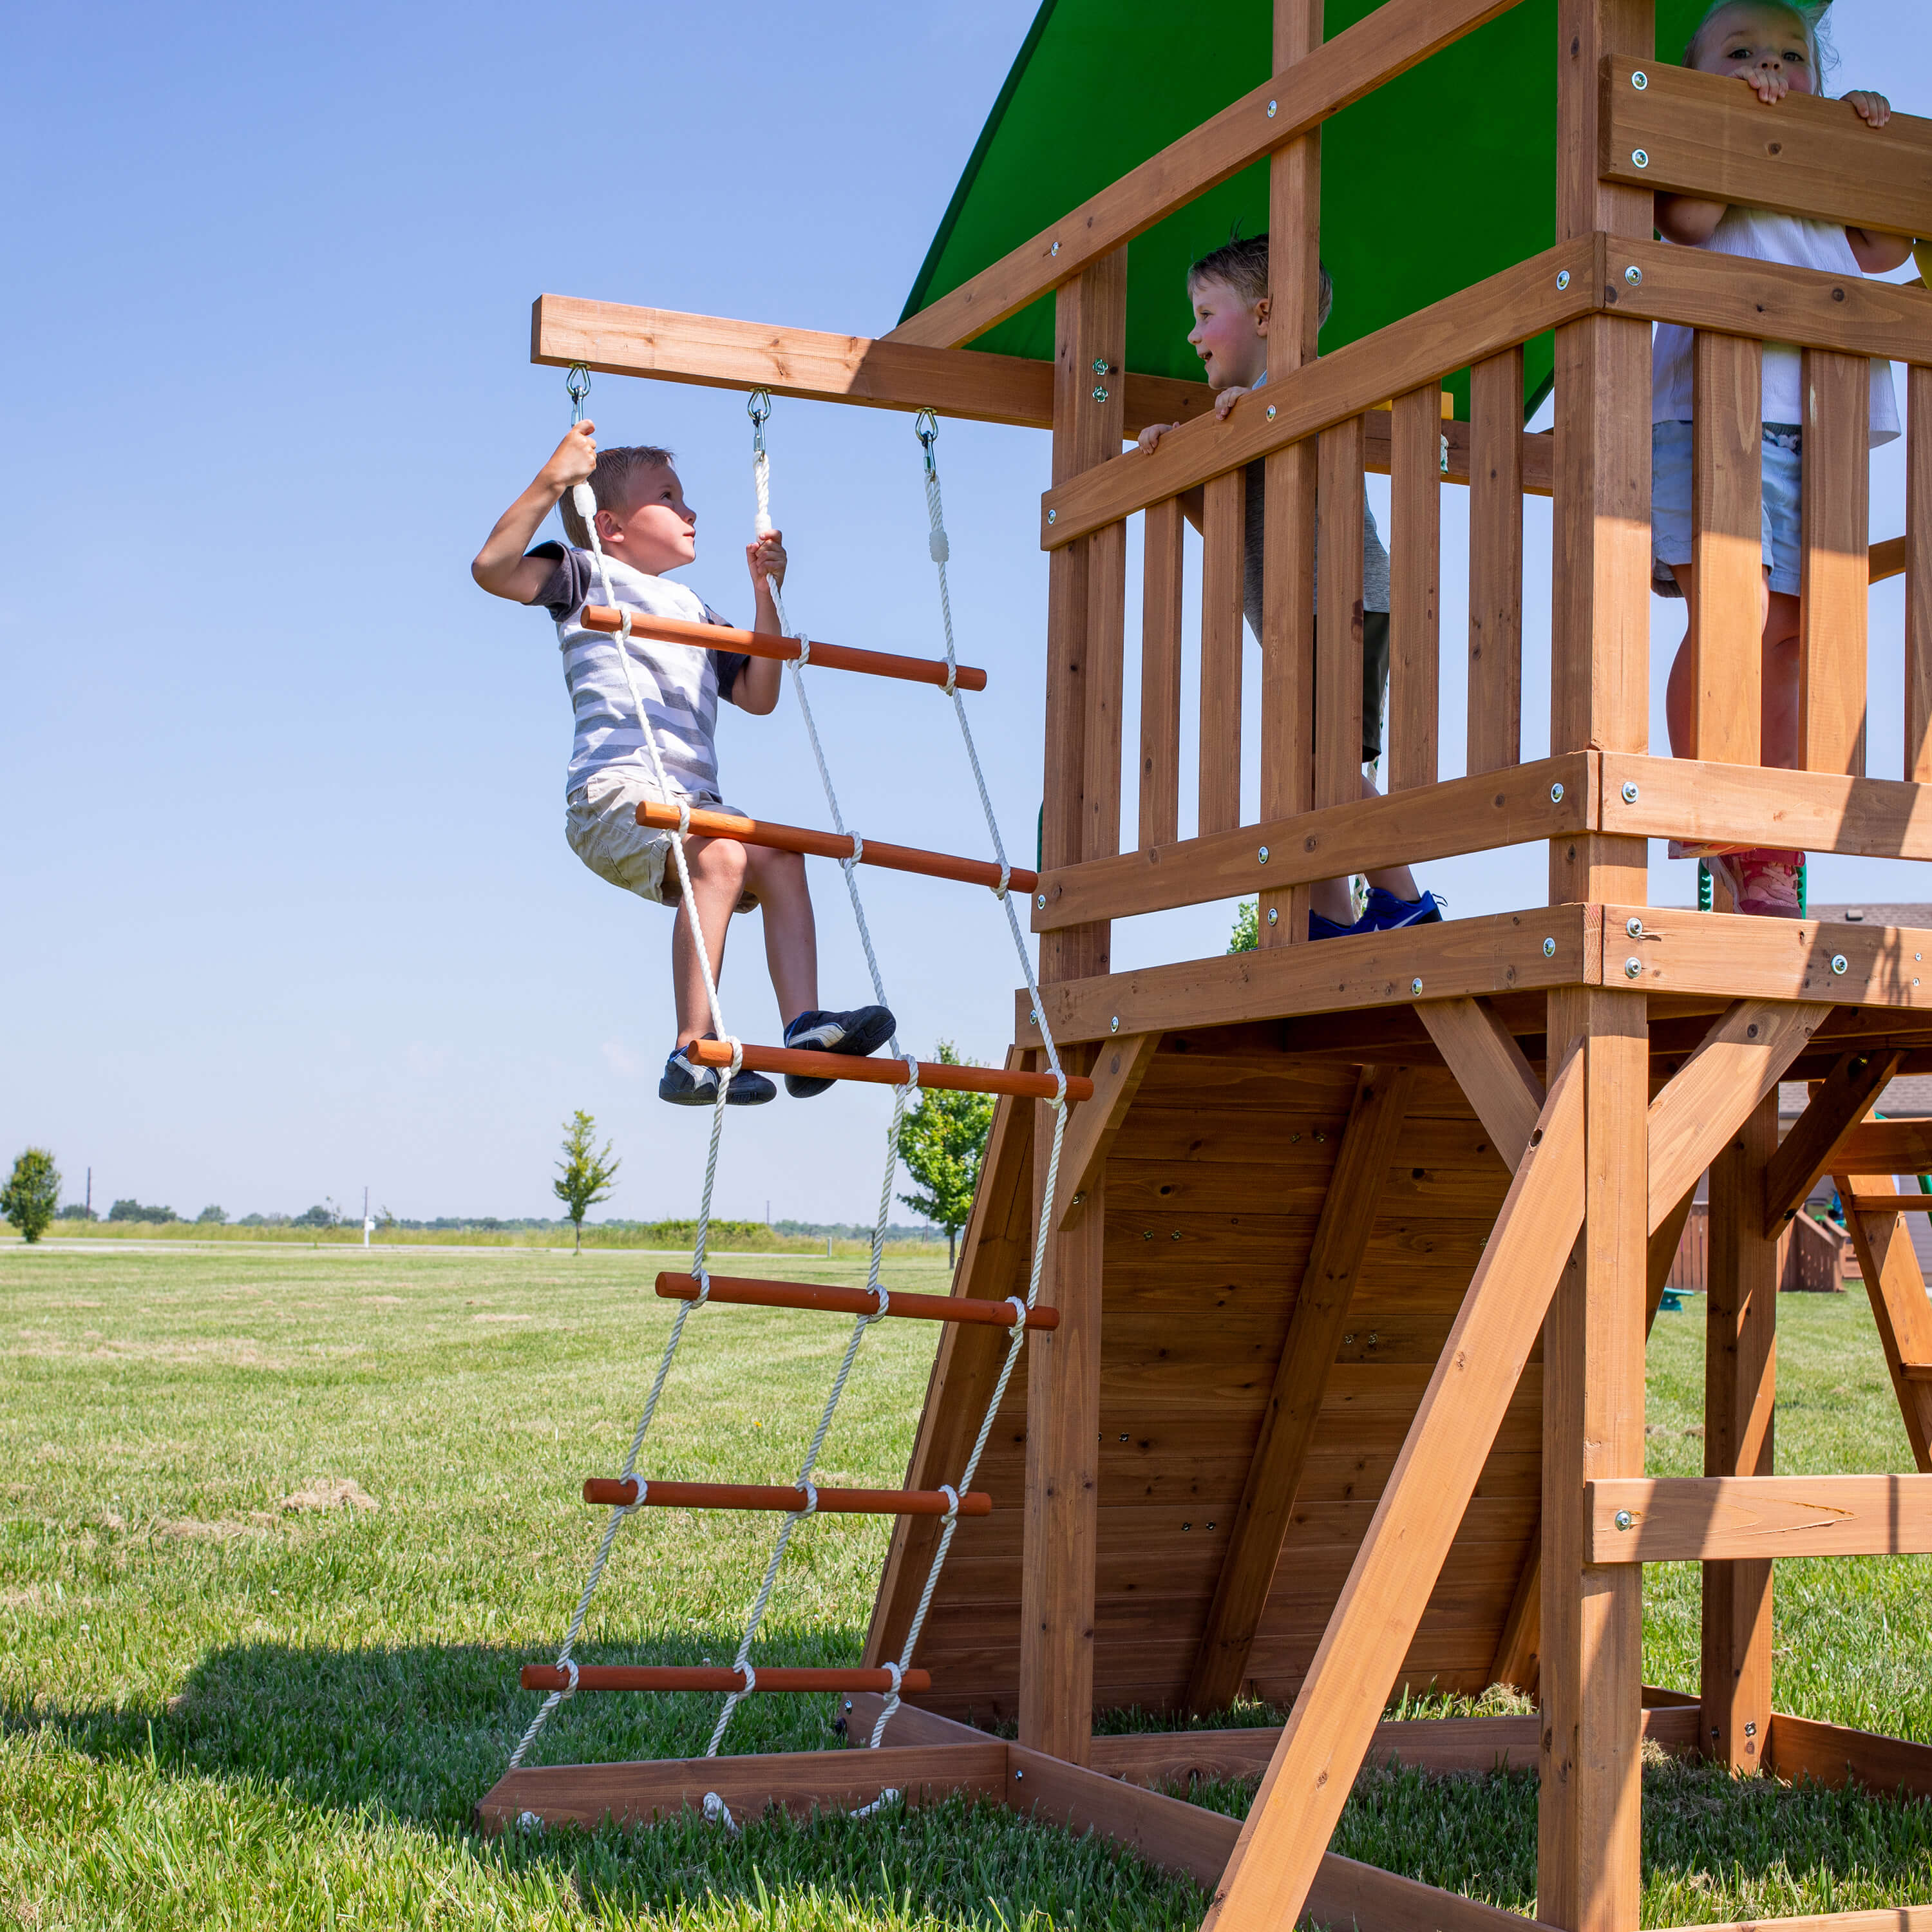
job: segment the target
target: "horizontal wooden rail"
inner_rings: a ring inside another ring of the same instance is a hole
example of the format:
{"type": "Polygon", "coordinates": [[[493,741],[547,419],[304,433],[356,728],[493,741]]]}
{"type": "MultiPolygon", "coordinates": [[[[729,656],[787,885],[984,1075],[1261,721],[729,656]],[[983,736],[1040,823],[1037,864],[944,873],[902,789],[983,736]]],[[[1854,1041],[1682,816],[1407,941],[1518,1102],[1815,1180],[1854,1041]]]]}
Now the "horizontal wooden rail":
{"type": "Polygon", "coordinates": [[[1580,751],[1504,770],[1082,862],[1042,874],[1035,895],[1033,929],[1045,932],[1347,874],[1381,866],[1415,862],[1569,835],[1591,827],[1599,753],[1580,751]]]}
{"type": "MultiPolygon", "coordinates": [[[[808,651],[811,665],[944,687],[948,674],[944,661],[908,657],[715,625],[646,615],[631,612],[633,636],[717,650],[733,651],[783,662],[796,662],[808,651]]],[[[589,629],[616,634],[622,628],[622,613],[613,607],[586,605],[582,614],[582,623],[589,629]]],[[[960,689],[980,692],[987,687],[984,669],[958,666],[956,682],[960,689]]]]}
{"type": "Polygon", "coordinates": [[[885,341],[952,348],[969,341],[1251,164],[1319,126],[1325,119],[1506,11],[1516,0],[1391,0],[1070,211],[1063,219],[899,324],[885,341]]]}
{"type": "Polygon", "coordinates": [[[1588,1520],[1586,1561],[1594,1564],[1932,1552],[1932,1474],[1831,1475],[1603,1480],[1585,1484],[1588,1520]]]}
{"type": "MultiPolygon", "coordinates": [[[[723,838],[768,848],[842,860],[854,856],[854,838],[750,818],[722,812],[692,808],[689,814],[690,830],[701,836],[723,838]]],[[[1000,868],[997,864],[886,843],[862,836],[857,854],[861,862],[905,872],[997,889],[1000,884],[1000,868]]],[[[636,808],[637,822],[650,828],[675,830],[681,821],[676,806],[646,800],[636,808]]],[[[1024,895],[1033,895],[1038,884],[1034,872],[1012,867],[1007,881],[1010,888],[1024,895]]]]}
{"type": "MultiPolygon", "coordinates": [[[[1932,982],[1924,964],[1932,956],[1932,931],[1842,922],[1763,920],[1654,907],[1607,904],[1600,908],[1600,960],[1592,969],[1589,982],[1656,993],[1808,1001],[1892,1010],[1902,1018],[1932,1011],[1932,982]],[[1630,933],[1634,920],[1641,936],[1630,933]]],[[[1853,1163],[1849,1172],[1932,1172],[1932,1160],[1920,1162],[1853,1163]]]]}
{"type": "Polygon", "coordinates": [[[1932,1172],[1932,1117],[1894,1118],[1867,1122],[1854,1129],[1838,1146],[1832,1162],[1833,1172],[1845,1174],[1914,1174],[1932,1172]]]}
{"type": "MultiPolygon", "coordinates": [[[[904,1084],[909,1078],[906,1061],[888,1058],[865,1058],[815,1051],[745,1045],[741,1065],[748,1070],[769,1074],[790,1074],[887,1084],[904,1084]]],[[[1001,1069],[919,1061],[919,1084],[924,1088],[994,1094],[1027,1099],[1052,1100],[1059,1090],[1054,1076],[1001,1069]]],[[[695,1064],[721,1068],[730,1066],[730,1049],[724,1042],[700,1040],[690,1043],[685,1052],[695,1064]]],[[[1082,1102],[1093,1097],[1093,1082],[1082,1076],[1067,1076],[1066,1099],[1082,1102]]]]}
{"type": "Polygon", "coordinates": [[[1861,1213],[1896,1213],[1913,1212],[1932,1213],[1932,1196],[1916,1191],[1912,1192],[1864,1192],[1855,1195],[1845,1205],[1861,1213]]]}
{"type": "MultiPolygon", "coordinates": [[[[743,1692],[748,1688],[745,1673],[732,1667],[699,1666],[578,1666],[576,1688],[579,1691],[743,1692]]],[[[755,1666],[754,1690],[760,1693],[888,1692],[892,1688],[890,1672],[882,1669],[755,1666]]],[[[519,1678],[523,1689],[543,1691],[563,1690],[569,1687],[569,1674],[558,1666],[531,1665],[523,1666],[519,1678]]],[[[904,1673],[902,1690],[916,1694],[932,1689],[931,1673],[925,1670],[908,1669],[904,1673]]]]}
{"type": "MultiPolygon", "coordinates": [[[[806,1511],[809,1500],[804,1490],[792,1486],[679,1482],[651,1479],[644,1486],[643,1506],[799,1514],[806,1511]]],[[[953,1505],[943,1491],[818,1487],[816,1492],[818,1513],[905,1516],[945,1516],[953,1505]]],[[[590,1478],[584,1483],[584,1500],[590,1504],[627,1508],[638,1505],[639,1480],[635,1478],[590,1478]]],[[[968,1492],[957,1498],[961,1516],[982,1517],[992,1513],[992,1499],[986,1492],[968,1492]]]]}
{"type": "MultiPolygon", "coordinates": [[[[889,340],[546,294],[532,304],[532,362],[562,368],[578,362],[601,372],[745,391],[762,388],[776,395],[910,412],[930,408],[946,416],[1046,429],[1052,428],[1053,368],[1050,360],[927,347],[889,340]]],[[[1124,379],[1125,434],[1132,437],[1150,424],[1188,421],[1212,408],[1213,392],[1204,383],[1127,373],[1124,379]]]]}
{"type": "MultiPolygon", "coordinates": [[[[713,1276],[710,1280],[708,1302],[866,1315],[878,1313],[879,1296],[868,1288],[713,1276]]],[[[1012,1302],[966,1295],[935,1295],[894,1291],[887,1294],[887,1317],[1012,1328],[1019,1312],[1012,1302]]],[[[656,1292],[661,1298],[695,1302],[702,1292],[699,1281],[688,1274],[662,1272],[656,1278],[656,1292]]],[[[1059,1312],[1050,1307],[1027,1310],[1024,1325],[1030,1330],[1051,1330],[1058,1327],[1059,1312]]]]}
{"type": "Polygon", "coordinates": [[[1742,80],[1700,73],[1671,64],[1611,56],[1601,63],[1599,170],[1605,180],[1777,210],[1799,217],[1915,236],[1932,232],[1932,122],[1895,112],[1882,129],[1869,128],[1846,101],[1796,94],[1768,109],[1742,80]]]}

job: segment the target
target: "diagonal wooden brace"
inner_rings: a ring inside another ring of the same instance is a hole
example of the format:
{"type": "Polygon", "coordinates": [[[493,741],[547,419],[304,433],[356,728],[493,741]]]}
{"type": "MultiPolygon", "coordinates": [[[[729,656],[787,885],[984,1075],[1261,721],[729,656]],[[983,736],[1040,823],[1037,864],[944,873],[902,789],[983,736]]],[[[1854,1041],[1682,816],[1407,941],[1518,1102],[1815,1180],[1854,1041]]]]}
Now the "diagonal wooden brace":
{"type": "Polygon", "coordinates": [[[1090,1070],[1094,1097],[1079,1104],[1070,1115],[1063,1139],[1058,1185],[1057,1226],[1065,1232],[1082,1218],[1085,1200],[1102,1178],[1108,1154],[1162,1037],[1156,1032],[1121,1036],[1100,1046],[1090,1070]]]}
{"type": "Polygon", "coordinates": [[[1503,1160],[1514,1173],[1526,1149],[1545,1100],[1544,1087],[1516,1040],[1484,1000],[1462,997],[1418,1003],[1415,1010],[1503,1160]]]}
{"type": "Polygon", "coordinates": [[[1762,1231],[1768,1237],[1776,1236],[1809,1196],[1813,1186],[1830,1171],[1849,1135],[1862,1123],[1888,1084],[1904,1057],[1902,1052],[1847,1053],[1837,1062],[1766,1166],[1762,1231]]]}

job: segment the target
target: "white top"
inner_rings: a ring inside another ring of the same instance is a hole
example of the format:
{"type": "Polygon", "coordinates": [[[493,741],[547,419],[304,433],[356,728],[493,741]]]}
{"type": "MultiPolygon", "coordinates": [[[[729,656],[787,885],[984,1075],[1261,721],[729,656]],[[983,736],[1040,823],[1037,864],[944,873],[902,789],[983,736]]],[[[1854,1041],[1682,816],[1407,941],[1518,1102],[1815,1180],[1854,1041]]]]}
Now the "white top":
{"type": "MultiPolygon", "coordinates": [[[[1807,268],[1851,278],[1863,278],[1844,226],[1733,203],[1701,248],[1761,261],[1807,268]]],[[[1693,330],[1681,325],[1661,324],[1656,328],[1653,354],[1653,422],[1693,421],[1693,330]]],[[[1803,424],[1802,352],[1792,345],[1766,343],[1762,358],[1762,418],[1766,423],[1803,424]]],[[[1870,388],[1870,440],[1874,446],[1897,439],[1900,432],[1888,361],[1874,358],[1870,388]]]]}

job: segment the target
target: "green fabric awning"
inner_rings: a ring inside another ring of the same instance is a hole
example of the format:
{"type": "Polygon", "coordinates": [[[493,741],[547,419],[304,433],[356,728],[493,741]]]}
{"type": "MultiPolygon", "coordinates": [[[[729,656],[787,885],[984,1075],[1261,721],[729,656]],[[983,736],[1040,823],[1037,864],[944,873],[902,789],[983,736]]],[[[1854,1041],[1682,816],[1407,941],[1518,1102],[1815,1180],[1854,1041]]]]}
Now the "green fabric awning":
{"type": "MultiPolygon", "coordinates": [[[[1522,0],[1522,4],[1327,122],[1322,134],[1322,253],[1336,284],[1335,308],[1321,340],[1330,351],[1551,245],[1554,239],[1557,0],[1522,0]]],[[[1252,88],[1270,74],[1272,0],[1224,0],[1208,14],[1186,0],[1044,0],[972,154],[910,293],[907,315],[946,293],[1252,88]]],[[[1187,266],[1234,232],[1258,233],[1267,226],[1267,164],[1264,161],[1194,201],[1130,244],[1126,362],[1132,371],[1199,380],[1199,363],[1184,338],[1192,322],[1184,280],[1187,266]]],[[[1053,303],[1043,298],[976,341],[980,349],[1050,360],[1053,303]]],[[[1678,60],[1706,0],[1658,0],[1659,58],[1678,60]]],[[[1526,350],[1526,409],[1547,392],[1553,349],[1548,338],[1526,350]]],[[[1332,37],[1374,10],[1378,0],[1326,0],[1326,31],[1332,37]]],[[[1450,385],[1466,415],[1466,376],[1450,385]]]]}

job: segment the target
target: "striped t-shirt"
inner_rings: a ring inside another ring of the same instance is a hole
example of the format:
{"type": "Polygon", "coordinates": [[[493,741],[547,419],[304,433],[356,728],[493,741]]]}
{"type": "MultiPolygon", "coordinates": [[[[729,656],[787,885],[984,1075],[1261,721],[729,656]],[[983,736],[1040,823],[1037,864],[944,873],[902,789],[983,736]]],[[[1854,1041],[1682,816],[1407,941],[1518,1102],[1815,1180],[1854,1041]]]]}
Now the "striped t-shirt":
{"type": "MultiPolygon", "coordinates": [[[[584,627],[580,619],[586,603],[604,602],[596,560],[590,551],[551,542],[538,546],[528,554],[554,562],[555,567],[536,598],[556,621],[565,676],[574,711],[574,740],[566,782],[567,796],[586,784],[592,776],[614,766],[637,767],[647,779],[654,776],[620,656],[619,638],[584,627]]],[[[718,702],[730,695],[746,656],[634,637],[629,644],[632,672],[674,793],[690,800],[716,801],[719,796],[715,735],[718,702]]],[[[612,595],[619,604],[652,616],[717,624],[724,622],[687,587],[607,558],[612,595]]]]}

